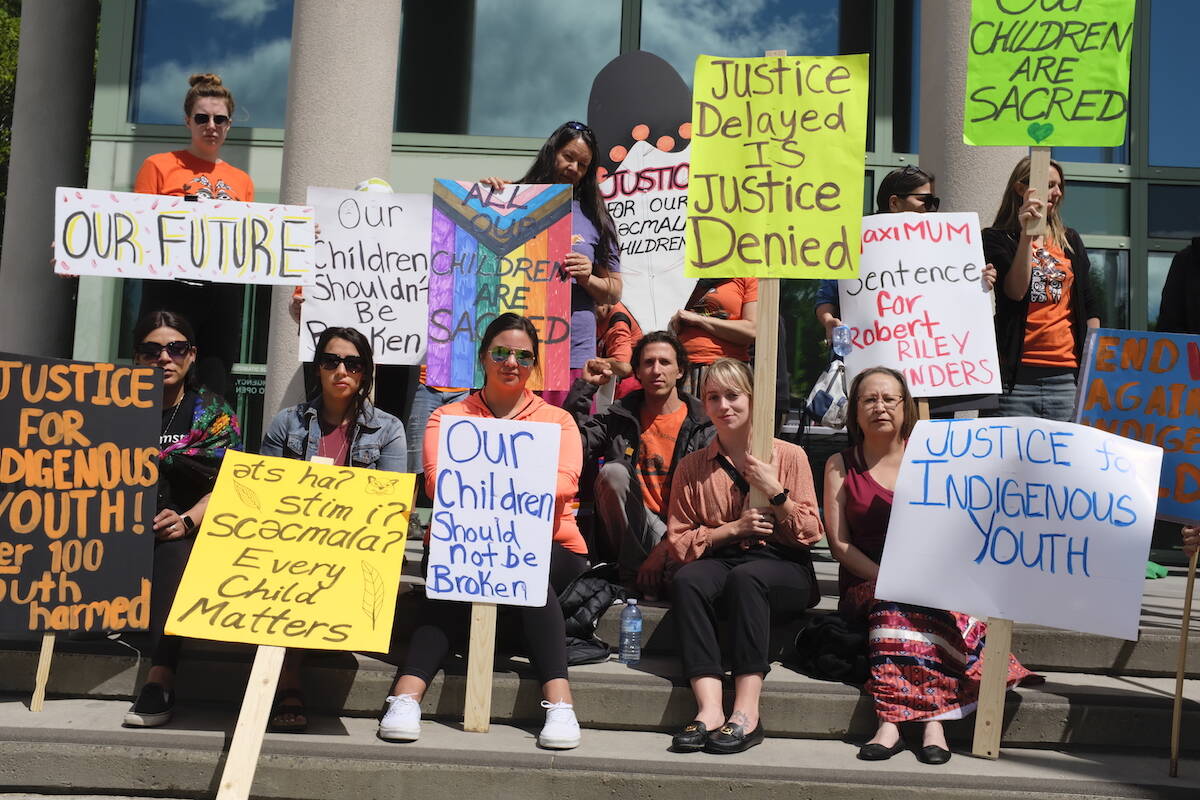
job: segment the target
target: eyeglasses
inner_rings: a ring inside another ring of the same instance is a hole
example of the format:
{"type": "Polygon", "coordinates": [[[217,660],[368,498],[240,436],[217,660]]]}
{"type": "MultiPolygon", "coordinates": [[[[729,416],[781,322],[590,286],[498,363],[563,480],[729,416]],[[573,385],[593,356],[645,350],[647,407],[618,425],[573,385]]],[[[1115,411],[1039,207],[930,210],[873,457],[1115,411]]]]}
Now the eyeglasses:
{"type": "Polygon", "coordinates": [[[926,211],[932,212],[936,212],[940,206],[940,198],[931,193],[902,193],[894,195],[897,197],[915,197],[920,199],[926,211]]]}
{"type": "Polygon", "coordinates": [[[226,115],[211,115],[204,113],[196,113],[191,116],[195,124],[201,126],[207,125],[211,119],[215,126],[222,127],[230,123],[230,117],[226,115]]]}
{"type": "Polygon", "coordinates": [[[882,404],[885,409],[892,410],[899,406],[904,398],[896,396],[882,395],[884,396],[864,396],[859,398],[859,404],[864,407],[871,407],[882,404]]]}
{"type": "Polygon", "coordinates": [[[335,371],[340,365],[344,366],[347,373],[354,374],[360,373],[364,370],[365,362],[362,357],[350,355],[346,356],[341,356],[328,352],[317,355],[316,362],[321,369],[328,371],[335,371]]]}
{"type": "Polygon", "coordinates": [[[518,366],[528,368],[533,366],[535,358],[535,354],[530,350],[510,348],[503,346],[494,346],[488,352],[492,361],[496,363],[505,363],[511,356],[515,359],[518,366]]]}
{"type": "Polygon", "coordinates": [[[133,349],[135,357],[148,361],[154,361],[158,360],[163,350],[166,350],[170,357],[174,359],[183,359],[191,350],[193,346],[188,340],[179,340],[161,344],[149,341],[136,344],[133,349]]]}

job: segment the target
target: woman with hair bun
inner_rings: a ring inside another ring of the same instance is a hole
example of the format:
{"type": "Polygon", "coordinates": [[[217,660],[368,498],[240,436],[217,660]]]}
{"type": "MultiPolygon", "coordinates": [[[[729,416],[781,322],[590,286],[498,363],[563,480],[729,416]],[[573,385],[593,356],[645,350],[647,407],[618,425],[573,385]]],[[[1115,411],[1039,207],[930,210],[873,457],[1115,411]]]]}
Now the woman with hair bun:
{"type": "Polygon", "coordinates": [[[231,126],[235,105],[233,95],[218,76],[213,74],[194,74],[189,79],[190,86],[183,103],[184,121],[192,140],[186,149],[155,154],[145,160],[135,180],[134,191],[138,193],[180,196],[189,196],[250,202],[254,200],[254,186],[249,174],[220,159],[220,152],[231,126]]]}
{"type": "MultiPolygon", "coordinates": [[[[138,193],[177,196],[190,200],[209,199],[250,202],[254,200],[254,184],[247,173],[221,159],[220,153],[232,124],[235,102],[232,94],[217,74],[192,74],[183,104],[184,122],[190,134],[190,144],[184,149],[154,154],[145,159],[135,179],[134,191],[138,193]]],[[[245,286],[237,284],[200,284],[175,281],[147,280],[127,283],[128,302],[139,308],[142,314],[153,309],[168,309],[184,314],[195,321],[200,349],[206,356],[196,366],[200,382],[219,393],[228,394],[229,374],[238,357],[245,286]]]]}

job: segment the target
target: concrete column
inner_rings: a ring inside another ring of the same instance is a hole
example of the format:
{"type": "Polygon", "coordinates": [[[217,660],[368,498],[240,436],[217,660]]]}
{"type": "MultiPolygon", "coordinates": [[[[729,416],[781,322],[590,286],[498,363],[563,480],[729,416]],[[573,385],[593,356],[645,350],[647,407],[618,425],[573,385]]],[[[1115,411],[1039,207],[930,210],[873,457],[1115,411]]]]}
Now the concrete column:
{"type": "MultiPolygon", "coordinates": [[[[295,3],[280,200],[290,204],[304,204],[308,186],[351,187],[366,177],[389,178],[401,17],[400,2],[381,3],[370,0],[342,0],[332,4],[321,0],[299,0],[295,3]]],[[[273,291],[264,413],[267,420],[280,409],[302,400],[303,383],[298,360],[297,328],[287,311],[292,287],[278,287],[273,291]]]]}
{"type": "Polygon", "coordinates": [[[1022,147],[981,147],[964,144],[962,136],[971,4],[960,0],[924,0],[921,7],[920,118],[919,164],[936,175],[936,192],[942,199],[942,210],[959,212],[977,211],[983,228],[991,224],[1012,166],[1029,151],[1022,147]]]}
{"type": "Polygon", "coordinates": [[[84,159],[94,83],[93,72],[98,6],[95,0],[59,0],[55,2],[26,2],[22,8],[3,247],[0,259],[0,347],[7,351],[39,356],[64,357],[71,356],[76,280],[57,277],[52,271],[50,243],[53,239],[54,193],[55,186],[86,186],[84,159]]]}

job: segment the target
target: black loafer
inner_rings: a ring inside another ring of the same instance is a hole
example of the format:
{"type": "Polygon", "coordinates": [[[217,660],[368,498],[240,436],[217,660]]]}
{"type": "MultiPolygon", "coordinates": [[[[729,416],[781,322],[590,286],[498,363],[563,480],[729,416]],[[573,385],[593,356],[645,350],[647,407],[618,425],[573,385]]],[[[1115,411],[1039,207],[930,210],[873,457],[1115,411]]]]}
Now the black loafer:
{"type": "Polygon", "coordinates": [[[694,720],[686,725],[672,737],[672,748],[678,752],[697,752],[703,749],[707,740],[709,732],[704,723],[698,720],[694,720]]]}
{"type": "Polygon", "coordinates": [[[716,754],[730,754],[742,752],[762,742],[765,737],[762,719],[760,719],[755,729],[747,733],[742,725],[728,722],[719,729],[709,734],[704,748],[706,752],[716,754]]]}
{"type": "Polygon", "coordinates": [[[905,750],[906,746],[902,737],[893,746],[887,747],[878,743],[869,743],[862,746],[859,750],[857,756],[858,760],[870,761],[885,761],[905,750]]]}
{"type": "Polygon", "coordinates": [[[933,765],[938,765],[947,763],[951,758],[952,752],[946,749],[935,745],[923,746],[918,752],[917,750],[917,757],[923,763],[933,765]]]}

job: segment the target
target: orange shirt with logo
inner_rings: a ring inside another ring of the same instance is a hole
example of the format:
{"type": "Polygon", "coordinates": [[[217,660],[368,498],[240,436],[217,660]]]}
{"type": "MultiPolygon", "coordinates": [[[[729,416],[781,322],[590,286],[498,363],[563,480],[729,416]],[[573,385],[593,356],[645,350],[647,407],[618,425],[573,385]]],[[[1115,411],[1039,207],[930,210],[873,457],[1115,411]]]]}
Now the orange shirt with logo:
{"type": "Polygon", "coordinates": [[[1058,245],[1047,237],[1035,241],[1032,250],[1032,271],[1029,302],[1021,361],[1028,365],[1052,367],[1077,368],[1070,302],[1074,278],[1071,260],[1058,245]]]}
{"type": "Polygon", "coordinates": [[[642,432],[637,468],[638,476],[642,486],[644,503],[647,509],[656,514],[661,514],[669,508],[670,476],[674,452],[679,432],[687,416],[687,406],[681,402],[679,408],[674,412],[658,415],[652,415],[643,410],[641,417],[642,432]]]}
{"type": "Polygon", "coordinates": [[[135,193],[180,196],[194,195],[208,199],[224,199],[251,203],[254,199],[253,181],[247,173],[223,161],[213,163],[193,155],[185,150],[154,154],[145,159],[135,179],[134,189],[135,193]]]}
{"type": "MultiPolygon", "coordinates": [[[[757,301],[757,278],[733,278],[719,283],[689,305],[688,310],[704,315],[730,320],[742,320],[742,309],[745,304],[757,301]]],[[[744,362],[749,361],[749,346],[730,342],[711,336],[695,325],[685,325],[678,333],[692,364],[710,364],[720,357],[730,357],[744,362]]]]}

